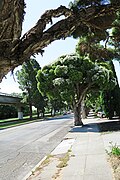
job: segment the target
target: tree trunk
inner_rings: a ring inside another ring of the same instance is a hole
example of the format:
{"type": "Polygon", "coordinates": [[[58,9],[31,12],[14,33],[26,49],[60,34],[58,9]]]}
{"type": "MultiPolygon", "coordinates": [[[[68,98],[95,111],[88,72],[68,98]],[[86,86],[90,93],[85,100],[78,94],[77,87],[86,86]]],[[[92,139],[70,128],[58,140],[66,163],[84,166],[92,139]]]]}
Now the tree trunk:
{"type": "Polygon", "coordinates": [[[52,117],[52,112],[53,112],[51,108],[51,115],[52,117]]]}
{"type": "Polygon", "coordinates": [[[83,107],[82,114],[82,118],[85,119],[87,117],[86,113],[86,109],[84,105],[83,107]]]}
{"type": "Polygon", "coordinates": [[[39,109],[37,107],[37,118],[39,118],[39,109]]]}
{"type": "Polygon", "coordinates": [[[82,118],[85,119],[86,117],[86,113],[85,108],[84,97],[81,104],[82,106],[81,110],[82,112],[82,118]]]}
{"type": "Polygon", "coordinates": [[[55,116],[55,109],[53,107],[51,110],[51,116],[55,116]]]}
{"type": "Polygon", "coordinates": [[[56,114],[56,109],[54,107],[53,112],[53,116],[57,115],[56,114]]]}
{"type": "Polygon", "coordinates": [[[45,115],[45,110],[43,108],[42,112],[42,116],[44,119],[45,115]]]}
{"type": "Polygon", "coordinates": [[[90,109],[89,107],[85,107],[86,118],[88,116],[90,109]]]}
{"type": "Polygon", "coordinates": [[[30,102],[29,104],[30,115],[30,119],[32,119],[32,104],[30,102]]]}
{"type": "Polygon", "coordinates": [[[77,126],[82,126],[83,124],[81,114],[81,103],[80,103],[74,106],[74,125],[77,126]]]}

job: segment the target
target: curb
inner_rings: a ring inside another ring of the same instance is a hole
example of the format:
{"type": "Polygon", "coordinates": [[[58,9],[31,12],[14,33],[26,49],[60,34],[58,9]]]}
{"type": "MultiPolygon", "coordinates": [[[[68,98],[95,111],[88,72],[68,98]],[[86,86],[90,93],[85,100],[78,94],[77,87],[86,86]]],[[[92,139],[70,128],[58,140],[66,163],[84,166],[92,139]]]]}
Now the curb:
{"type": "Polygon", "coordinates": [[[21,180],[27,180],[27,177],[28,179],[31,174],[32,176],[32,171],[33,173],[36,169],[37,168],[41,165],[41,164],[47,157],[46,155],[33,169],[21,180]]]}
{"type": "MultiPolygon", "coordinates": [[[[43,156],[43,159],[31,170],[30,171],[22,180],[28,180],[26,179],[30,177],[31,174],[32,176],[32,174],[42,163],[47,157],[47,154],[44,158],[43,156]]],[[[66,136],[66,135],[70,133],[67,133],[63,138],[61,142],[50,152],[51,155],[53,151],[54,152],[57,147],[59,147],[59,146],[66,136]]]]}

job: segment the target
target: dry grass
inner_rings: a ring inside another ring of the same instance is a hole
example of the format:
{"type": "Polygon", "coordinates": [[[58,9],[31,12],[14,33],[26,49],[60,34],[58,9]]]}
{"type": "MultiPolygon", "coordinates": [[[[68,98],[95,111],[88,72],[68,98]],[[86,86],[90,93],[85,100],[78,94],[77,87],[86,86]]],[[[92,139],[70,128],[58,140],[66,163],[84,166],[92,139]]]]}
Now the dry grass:
{"type": "Polygon", "coordinates": [[[71,157],[75,155],[70,155],[72,151],[71,150],[70,148],[67,153],[62,157],[59,157],[59,160],[60,162],[57,166],[58,169],[54,176],[53,177],[52,176],[53,180],[58,179],[59,175],[60,177],[60,172],[63,170],[61,169],[65,167],[69,164],[67,164],[70,158],[71,157]]]}
{"type": "Polygon", "coordinates": [[[48,155],[44,161],[42,162],[40,166],[35,169],[36,170],[31,172],[33,173],[29,176],[30,177],[26,179],[28,180],[32,180],[33,178],[34,176],[34,178],[38,176],[42,171],[44,168],[45,167],[51,162],[51,158],[53,158],[53,155],[49,154],[51,155],[48,155]]]}
{"type": "Polygon", "coordinates": [[[120,156],[111,155],[111,157],[110,155],[108,159],[110,163],[113,170],[114,179],[116,180],[120,180],[120,156]]]}
{"type": "Polygon", "coordinates": [[[60,168],[66,167],[67,166],[67,162],[68,162],[70,157],[69,152],[67,152],[64,157],[63,157],[59,159],[60,161],[60,162],[57,167],[60,168]]]}

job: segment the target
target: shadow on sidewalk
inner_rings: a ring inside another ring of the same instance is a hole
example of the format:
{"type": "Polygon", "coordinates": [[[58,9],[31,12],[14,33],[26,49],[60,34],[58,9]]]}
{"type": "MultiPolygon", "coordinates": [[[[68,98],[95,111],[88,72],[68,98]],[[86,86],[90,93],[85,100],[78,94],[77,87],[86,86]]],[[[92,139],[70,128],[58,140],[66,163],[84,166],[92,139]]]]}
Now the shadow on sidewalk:
{"type": "Polygon", "coordinates": [[[120,121],[119,120],[117,121],[112,120],[108,122],[102,122],[97,124],[99,128],[100,132],[109,132],[116,131],[120,131],[120,121]]]}
{"type": "Polygon", "coordinates": [[[90,132],[99,132],[99,130],[96,125],[96,123],[89,123],[91,124],[87,124],[83,126],[76,126],[72,128],[69,132],[76,133],[80,133],[78,132],[83,133],[87,132],[85,133],[90,132]]]}
{"type": "Polygon", "coordinates": [[[118,120],[110,120],[106,122],[104,122],[90,123],[83,126],[76,126],[72,127],[72,129],[68,132],[77,133],[82,133],[93,132],[97,133],[98,132],[107,132],[120,131],[120,121],[118,120]]]}

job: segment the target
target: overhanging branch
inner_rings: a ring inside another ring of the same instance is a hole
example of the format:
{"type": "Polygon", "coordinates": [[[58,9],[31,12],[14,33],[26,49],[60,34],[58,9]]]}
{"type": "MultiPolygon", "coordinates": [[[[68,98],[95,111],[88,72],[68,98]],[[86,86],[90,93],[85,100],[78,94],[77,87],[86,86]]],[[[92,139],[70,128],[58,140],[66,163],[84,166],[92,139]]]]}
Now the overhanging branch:
{"type": "Polygon", "coordinates": [[[2,15],[0,15],[0,28],[1,32],[0,37],[1,37],[0,42],[0,80],[12,69],[20,65],[29,58],[33,55],[37,53],[43,53],[43,49],[47,46],[52,42],[59,39],[64,38],[64,39],[69,36],[74,32],[77,27],[81,27],[84,25],[95,30],[100,29],[105,30],[111,27],[112,23],[115,18],[115,14],[118,9],[120,9],[120,6],[113,5],[95,6],[85,8],[87,9],[82,9],[78,12],[74,12],[74,11],[69,9],[64,6],[61,6],[56,9],[46,11],[41,17],[38,21],[36,25],[32,28],[20,39],[22,23],[24,14],[24,0],[11,0],[8,8],[7,0],[2,0],[2,15]],[[52,25],[52,18],[57,18],[64,15],[63,19],[52,25]],[[51,24],[50,28],[46,29],[46,27],[50,22],[51,24]],[[10,11],[12,15],[8,17],[10,11]]]}

